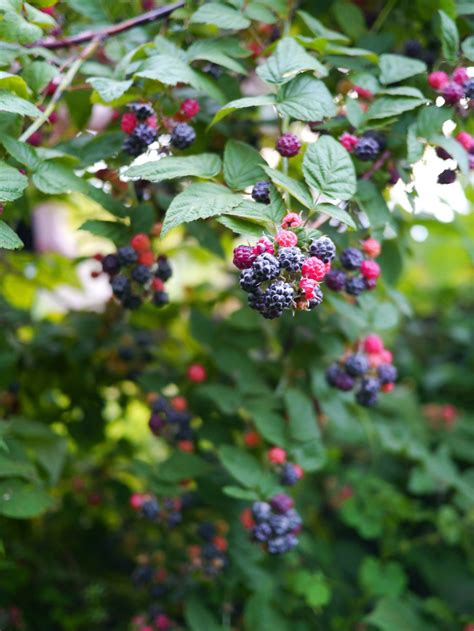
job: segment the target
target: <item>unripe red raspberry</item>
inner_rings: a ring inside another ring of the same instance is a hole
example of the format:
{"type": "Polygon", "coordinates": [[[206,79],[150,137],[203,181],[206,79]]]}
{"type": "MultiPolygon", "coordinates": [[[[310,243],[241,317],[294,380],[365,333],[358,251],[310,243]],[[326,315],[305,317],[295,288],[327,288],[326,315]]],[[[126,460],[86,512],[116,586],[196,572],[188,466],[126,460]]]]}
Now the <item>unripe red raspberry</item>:
{"type": "Polygon", "coordinates": [[[460,85],[463,85],[469,78],[469,76],[467,72],[467,69],[463,67],[458,67],[453,71],[452,76],[452,80],[460,85]]]}
{"type": "Polygon", "coordinates": [[[299,465],[298,464],[294,464],[293,467],[296,474],[299,480],[301,480],[304,476],[304,472],[303,468],[299,465]]]}
{"type": "Polygon", "coordinates": [[[186,410],[188,406],[187,401],[184,396],[177,396],[173,398],[172,398],[170,402],[172,407],[176,410],[178,411],[182,411],[186,410]]]}
{"type": "Polygon", "coordinates": [[[367,359],[371,368],[377,368],[384,363],[385,363],[382,359],[380,353],[368,353],[367,355],[367,359]]]}
{"type": "Polygon", "coordinates": [[[162,279],[158,278],[154,278],[152,281],[152,289],[156,292],[160,292],[164,290],[164,283],[162,279]]]}
{"type": "Polygon", "coordinates": [[[282,223],[282,228],[293,228],[301,226],[303,224],[303,220],[299,214],[292,212],[285,214],[282,223]]]}
{"type": "Polygon", "coordinates": [[[296,156],[299,152],[301,148],[301,144],[297,137],[293,134],[289,133],[284,133],[278,140],[276,146],[277,151],[284,157],[291,157],[296,156]]]}
{"type": "Polygon", "coordinates": [[[221,536],[217,536],[213,538],[212,542],[215,547],[222,552],[225,552],[228,548],[228,540],[221,536]]]}
{"type": "Polygon", "coordinates": [[[145,11],[147,11],[152,10],[155,6],[155,1],[153,0],[141,0],[142,9],[145,11]]]}
{"type": "Polygon", "coordinates": [[[319,282],[323,280],[326,274],[326,270],[324,262],[319,259],[315,257],[310,257],[305,260],[302,266],[302,274],[303,276],[319,282]]]}
{"type": "Polygon", "coordinates": [[[130,506],[135,510],[139,510],[144,500],[144,498],[143,494],[137,493],[133,493],[130,497],[129,502],[130,506]]]}
{"type": "Polygon", "coordinates": [[[120,125],[122,130],[123,131],[128,134],[132,134],[138,123],[135,113],[128,112],[123,114],[120,125]]]}
{"type": "Polygon", "coordinates": [[[193,453],[194,451],[194,445],[192,441],[188,440],[182,440],[178,442],[178,448],[183,452],[189,453],[193,453]]]}
{"type": "Polygon", "coordinates": [[[436,71],[428,74],[428,83],[433,89],[438,91],[442,89],[449,81],[449,76],[445,72],[441,71],[436,71]]]}
{"type": "Polygon", "coordinates": [[[357,144],[359,139],[354,135],[347,132],[345,132],[339,137],[339,141],[346,150],[351,153],[354,149],[354,148],[357,144]]]}
{"type": "Polygon", "coordinates": [[[273,255],[275,253],[275,249],[273,243],[266,237],[261,237],[257,242],[253,249],[253,253],[257,256],[265,252],[273,255]]]}
{"type": "Polygon", "coordinates": [[[292,247],[297,245],[298,239],[297,235],[293,232],[286,230],[281,230],[276,234],[275,241],[282,247],[292,247]]]}
{"type": "Polygon", "coordinates": [[[193,99],[187,99],[181,103],[180,109],[180,113],[183,117],[187,119],[191,119],[197,115],[200,110],[200,106],[197,100],[193,99]]]}
{"type": "Polygon", "coordinates": [[[143,265],[150,266],[155,262],[155,258],[153,252],[149,250],[148,251],[140,252],[138,258],[138,262],[143,265]]]}
{"type": "Polygon", "coordinates": [[[467,152],[468,151],[474,147],[474,136],[473,136],[469,133],[465,131],[461,131],[463,132],[458,133],[455,138],[456,138],[457,142],[461,144],[467,152]]]}
{"type": "Polygon", "coordinates": [[[205,368],[202,364],[192,364],[187,371],[187,375],[189,380],[195,383],[201,383],[207,379],[207,372],[205,368]]]}
{"type": "Polygon", "coordinates": [[[32,134],[31,134],[27,140],[27,143],[33,146],[38,146],[41,144],[43,137],[42,138],[42,133],[40,131],[36,131],[32,134]]]}
{"type": "Polygon", "coordinates": [[[381,352],[384,348],[383,342],[379,336],[375,334],[370,334],[363,340],[363,347],[365,352],[370,353],[377,354],[381,352]]]}
{"type": "Polygon", "coordinates": [[[131,238],[130,244],[135,251],[139,253],[149,250],[151,245],[149,237],[143,233],[138,233],[131,238]]]}
{"type": "Polygon", "coordinates": [[[313,297],[314,299],[315,289],[317,286],[317,282],[310,278],[301,278],[299,285],[303,291],[305,295],[306,300],[311,300],[313,297]]]}
{"type": "Polygon", "coordinates": [[[240,245],[235,248],[233,252],[233,262],[234,266],[241,270],[250,268],[256,256],[252,247],[243,245],[240,245]]]}
{"type": "Polygon", "coordinates": [[[393,383],[385,383],[387,384],[383,384],[380,389],[382,392],[387,393],[391,392],[395,388],[395,384],[393,383]]]}
{"type": "Polygon", "coordinates": [[[380,358],[383,364],[384,363],[391,364],[393,360],[393,356],[392,352],[386,349],[383,349],[380,353],[380,358]]]}
{"type": "Polygon", "coordinates": [[[381,245],[375,238],[369,238],[361,242],[363,252],[372,258],[376,258],[380,254],[381,250],[381,245]]]}
{"type": "Polygon", "coordinates": [[[466,625],[465,626],[463,630],[464,631],[474,631],[474,623],[470,623],[466,625]]]}
{"type": "Polygon", "coordinates": [[[286,461],[287,455],[285,450],[279,447],[272,447],[267,453],[267,457],[269,461],[274,464],[282,464],[286,461]]]}
{"type": "Polygon", "coordinates": [[[254,524],[254,522],[250,508],[246,508],[241,512],[240,516],[240,520],[243,526],[247,529],[251,528],[254,524]]]}
{"type": "Polygon", "coordinates": [[[247,447],[252,448],[258,447],[262,442],[261,436],[255,431],[249,431],[244,434],[244,442],[247,447]]]}
{"type": "Polygon", "coordinates": [[[153,115],[146,119],[146,124],[150,127],[154,129],[158,128],[157,127],[157,119],[156,115],[153,115]]]}
{"type": "Polygon", "coordinates": [[[54,6],[51,6],[47,7],[43,7],[39,10],[46,14],[50,15],[54,15],[55,11],[55,7],[54,6]]]}
{"type": "Polygon", "coordinates": [[[380,275],[380,266],[375,261],[371,260],[364,260],[361,265],[360,270],[361,275],[365,278],[372,279],[377,279],[380,275]]]}
{"type": "Polygon", "coordinates": [[[354,84],[353,89],[357,94],[359,97],[368,100],[372,100],[374,96],[372,92],[359,86],[355,85],[354,84]]]}
{"type": "Polygon", "coordinates": [[[263,45],[262,45],[255,41],[251,41],[246,44],[247,49],[251,51],[252,53],[252,59],[256,59],[260,56],[264,49],[263,45]]]}
{"type": "Polygon", "coordinates": [[[164,614],[159,614],[159,615],[155,617],[154,623],[157,631],[167,631],[171,629],[172,621],[164,614]]]}

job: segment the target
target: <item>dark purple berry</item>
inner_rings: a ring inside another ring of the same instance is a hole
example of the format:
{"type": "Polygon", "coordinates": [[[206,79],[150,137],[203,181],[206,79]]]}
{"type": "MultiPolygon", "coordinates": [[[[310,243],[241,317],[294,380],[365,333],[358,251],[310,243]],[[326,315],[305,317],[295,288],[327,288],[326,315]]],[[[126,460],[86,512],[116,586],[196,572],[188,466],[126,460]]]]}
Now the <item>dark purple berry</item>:
{"type": "Polygon", "coordinates": [[[269,523],[274,534],[280,536],[286,534],[290,531],[290,522],[287,517],[283,514],[272,514],[269,519],[269,523]]]}
{"type": "Polygon", "coordinates": [[[277,494],[270,500],[270,504],[273,510],[278,513],[284,514],[288,512],[289,510],[293,508],[294,504],[293,499],[289,496],[285,494],[277,494]]]}
{"type": "Polygon", "coordinates": [[[358,353],[349,356],[345,362],[345,369],[348,374],[354,377],[360,376],[366,372],[369,368],[368,360],[362,353],[358,353]]]}
{"type": "Polygon", "coordinates": [[[364,279],[360,277],[356,276],[354,277],[350,277],[346,279],[345,287],[345,291],[349,294],[354,296],[358,296],[366,289],[366,285],[364,279]]]}
{"type": "Polygon", "coordinates": [[[263,522],[268,520],[271,514],[272,510],[270,504],[266,502],[258,501],[253,504],[252,509],[252,515],[257,523],[263,522]]]}
{"type": "Polygon", "coordinates": [[[315,308],[321,304],[324,298],[323,293],[320,287],[321,286],[316,286],[313,293],[313,298],[311,298],[308,302],[308,308],[311,310],[315,308]]]}
{"type": "Polygon", "coordinates": [[[363,253],[359,249],[350,247],[343,250],[340,256],[340,260],[343,267],[348,270],[354,270],[359,269],[364,259],[363,253]]]}
{"type": "Polygon", "coordinates": [[[162,307],[169,303],[169,296],[167,292],[163,291],[157,291],[153,293],[152,300],[153,304],[157,307],[162,307]]]}
{"type": "Polygon", "coordinates": [[[132,271],[131,276],[137,283],[142,284],[146,284],[151,278],[151,273],[148,267],[139,263],[132,271]]]}
{"type": "Polygon", "coordinates": [[[246,269],[241,271],[240,276],[240,286],[244,291],[253,293],[258,287],[259,282],[257,280],[253,269],[246,269]]]}
{"type": "Polygon", "coordinates": [[[293,246],[295,247],[286,247],[280,248],[278,254],[278,258],[281,268],[285,269],[291,272],[297,272],[301,270],[301,267],[305,259],[305,257],[300,248],[293,246]]]}
{"type": "Polygon", "coordinates": [[[443,160],[447,160],[452,158],[451,154],[450,154],[442,147],[438,146],[435,150],[436,154],[439,158],[443,160]]]}
{"type": "Polygon", "coordinates": [[[158,503],[155,499],[151,498],[144,501],[141,506],[141,512],[146,518],[150,520],[154,520],[158,517],[159,511],[159,507],[158,503]]]}
{"type": "Polygon", "coordinates": [[[310,246],[310,250],[311,256],[316,257],[326,263],[331,261],[335,259],[336,255],[336,248],[334,243],[328,236],[323,236],[319,238],[314,240],[313,240],[310,246]]]}
{"type": "Polygon", "coordinates": [[[134,157],[136,157],[146,152],[148,145],[134,135],[134,134],[130,134],[125,140],[123,144],[123,150],[128,154],[134,157]]]}
{"type": "Polygon", "coordinates": [[[363,161],[372,161],[376,159],[380,152],[380,147],[379,143],[375,138],[367,137],[361,137],[358,141],[354,148],[353,154],[359,159],[363,161]]]}
{"type": "Polygon", "coordinates": [[[155,112],[152,106],[148,103],[134,103],[129,106],[135,115],[138,121],[142,122],[146,121],[150,117],[154,116],[155,112]]]}
{"type": "Polygon", "coordinates": [[[285,133],[278,139],[277,143],[276,148],[280,155],[284,157],[292,157],[298,154],[301,148],[301,144],[297,137],[293,134],[289,133],[285,133]]]}
{"type": "Polygon", "coordinates": [[[377,372],[378,376],[382,384],[393,383],[397,380],[397,371],[396,367],[391,364],[382,364],[378,367],[377,372]]]}
{"type": "Polygon", "coordinates": [[[266,252],[264,252],[258,256],[253,263],[252,267],[256,280],[260,282],[271,280],[277,277],[280,271],[280,266],[278,260],[272,255],[266,252]]]}
{"type": "Polygon", "coordinates": [[[112,276],[119,272],[120,268],[120,263],[117,255],[113,254],[107,254],[102,260],[102,267],[104,272],[112,276]]]}
{"type": "Polygon", "coordinates": [[[163,255],[158,257],[157,262],[157,267],[155,272],[155,276],[165,282],[172,276],[172,268],[166,256],[163,255]]]}
{"type": "MultiPolygon", "coordinates": [[[[281,474],[280,479],[281,484],[288,486],[293,486],[299,481],[300,477],[299,473],[296,467],[291,463],[284,463],[281,474]]],[[[289,523],[289,529],[291,529],[290,521],[289,523]]]]}
{"type": "Polygon", "coordinates": [[[252,538],[256,541],[263,543],[267,542],[272,536],[272,530],[268,522],[263,522],[255,525],[252,530],[252,538]]]}
{"type": "Polygon", "coordinates": [[[464,92],[465,97],[469,99],[474,99],[474,78],[470,78],[465,82],[463,86],[464,92]]]}
{"type": "Polygon", "coordinates": [[[119,261],[121,265],[129,265],[135,263],[137,260],[137,252],[130,246],[125,246],[118,249],[117,253],[119,261]]]}
{"type": "Polygon", "coordinates": [[[290,284],[283,281],[277,281],[268,287],[264,293],[266,308],[270,310],[274,309],[279,310],[287,309],[292,305],[294,296],[294,289],[290,284]]]}
{"type": "Polygon", "coordinates": [[[326,275],[324,280],[328,288],[334,291],[341,291],[345,286],[346,279],[346,275],[344,271],[336,269],[331,269],[326,275]]]}
{"type": "Polygon", "coordinates": [[[438,175],[438,179],[437,180],[439,184],[452,184],[456,179],[456,171],[450,169],[446,169],[438,175]]]}
{"type": "Polygon", "coordinates": [[[185,149],[189,147],[194,141],[196,137],[196,133],[194,129],[189,124],[185,123],[178,123],[171,133],[171,144],[175,147],[179,149],[185,149]]]}
{"type": "Polygon", "coordinates": [[[128,278],[122,275],[119,275],[114,277],[111,283],[111,287],[114,294],[116,297],[121,298],[125,295],[130,291],[130,282],[128,278]]]}
{"type": "Polygon", "coordinates": [[[122,302],[123,306],[128,309],[131,310],[135,310],[139,308],[143,302],[141,297],[137,295],[133,294],[128,294],[123,297],[122,302]]]}
{"type": "Polygon", "coordinates": [[[155,128],[151,127],[144,123],[139,123],[136,127],[132,135],[140,141],[147,146],[151,144],[155,141],[157,136],[157,132],[155,128]]]}
{"type": "Polygon", "coordinates": [[[253,199],[257,202],[265,204],[270,204],[270,181],[257,181],[254,186],[251,194],[253,199]]]}
{"type": "Polygon", "coordinates": [[[458,103],[460,99],[464,96],[465,92],[465,88],[459,84],[453,81],[451,81],[444,86],[441,90],[441,94],[445,100],[447,104],[452,105],[458,103]]]}

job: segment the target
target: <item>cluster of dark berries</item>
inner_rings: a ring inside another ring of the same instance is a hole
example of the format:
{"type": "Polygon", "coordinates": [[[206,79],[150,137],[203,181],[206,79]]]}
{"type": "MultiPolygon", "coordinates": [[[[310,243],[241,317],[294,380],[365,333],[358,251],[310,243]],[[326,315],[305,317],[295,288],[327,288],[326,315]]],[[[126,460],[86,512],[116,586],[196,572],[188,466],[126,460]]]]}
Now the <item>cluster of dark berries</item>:
{"type": "Polygon", "coordinates": [[[466,68],[462,67],[457,67],[450,76],[446,73],[442,71],[437,71],[433,72],[428,75],[428,82],[431,87],[442,96],[448,105],[458,105],[462,99],[474,100],[474,77],[470,78],[466,68]]]}
{"type": "Polygon", "coordinates": [[[356,390],[355,397],[358,404],[367,407],[372,407],[378,402],[378,392],[389,392],[393,390],[397,375],[397,371],[392,362],[392,353],[385,348],[379,336],[372,334],[366,337],[359,348],[354,352],[349,353],[343,356],[340,361],[331,365],[326,372],[326,378],[329,385],[343,391],[349,391],[356,390]]]}
{"type": "Polygon", "coordinates": [[[340,254],[339,260],[343,269],[337,268],[331,269],[327,274],[325,279],[327,287],[331,290],[337,292],[344,291],[350,295],[357,296],[367,290],[373,290],[376,286],[378,277],[380,276],[380,266],[372,259],[379,255],[381,250],[379,242],[372,238],[370,238],[362,242],[361,249],[353,247],[347,248],[340,254]]]}
{"type": "Polygon", "coordinates": [[[286,494],[277,494],[268,502],[260,501],[254,502],[250,513],[242,515],[242,522],[250,531],[251,539],[255,542],[260,543],[268,553],[272,555],[283,554],[295,548],[298,543],[297,534],[301,531],[302,521],[300,516],[294,508],[294,500],[286,494]]]}
{"type": "Polygon", "coordinates": [[[169,442],[178,446],[181,451],[190,452],[194,451],[194,442],[195,434],[191,426],[192,415],[187,408],[187,402],[185,398],[180,395],[169,400],[162,396],[152,397],[151,406],[151,416],[149,422],[150,429],[155,436],[159,436],[165,439],[169,442]]]}
{"type": "Polygon", "coordinates": [[[228,542],[225,536],[229,526],[224,522],[219,522],[216,524],[209,522],[202,522],[197,529],[197,534],[202,543],[189,546],[187,552],[192,571],[196,571],[200,574],[207,578],[214,577],[224,569],[228,564],[228,558],[226,552],[228,548],[228,542]]]}
{"type": "Polygon", "coordinates": [[[168,527],[174,527],[182,522],[182,504],[180,498],[162,498],[159,503],[154,495],[135,493],[130,498],[130,506],[148,520],[153,522],[162,524],[168,527]]]}
{"type": "Polygon", "coordinates": [[[240,279],[240,286],[248,295],[248,305],[268,319],[279,318],[287,309],[309,310],[318,306],[324,298],[319,284],[325,277],[337,252],[333,241],[324,235],[307,243],[302,234],[300,245],[298,234],[293,230],[303,224],[301,217],[295,213],[289,213],[284,218],[281,229],[272,240],[268,237],[263,237],[253,246],[241,245],[234,249],[233,262],[236,267],[241,270],[240,279]]]}
{"type": "Polygon", "coordinates": [[[134,103],[129,106],[131,110],[123,115],[121,121],[121,129],[129,136],[124,140],[123,150],[130,155],[135,157],[145,152],[150,144],[151,144],[157,139],[157,118],[154,110],[150,103],[134,103]]]}
{"type": "Polygon", "coordinates": [[[272,447],[267,453],[267,457],[270,463],[275,464],[279,478],[281,484],[287,486],[294,486],[304,475],[303,469],[299,465],[287,461],[287,453],[283,448],[277,447],[272,447]]]}
{"type": "Polygon", "coordinates": [[[162,307],[169,302],[168,294],[164,291],[164,284],[172,275],[171,267],[166,256],[155,257],[152,251],[149,237],[143,233],[139,233],[132,238],[129,245],[119,248],[116,254],[109,254],[101,258],[102,269],[111,279],[111,286],[115,298],[121,302],[124,307],[132,310],[140,307],[144,299],[149,299],[156,307],[162,307]]]}
{"type": "Polygon", "coordinates": [[[343,133],[339,138],[339,142],[345,147],[347,151],[354,154],[360,161],[374,161],[385,149],[387,144],[385,136],[379,132],[368,130],[359,137],[347,132],[343,133]]]}

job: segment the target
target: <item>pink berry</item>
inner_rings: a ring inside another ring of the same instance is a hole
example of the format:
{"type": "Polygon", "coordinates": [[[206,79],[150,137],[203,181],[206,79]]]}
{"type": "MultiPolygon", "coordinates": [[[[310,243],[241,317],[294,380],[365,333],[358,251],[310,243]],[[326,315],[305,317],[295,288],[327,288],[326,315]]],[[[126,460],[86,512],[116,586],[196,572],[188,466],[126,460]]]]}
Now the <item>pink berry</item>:
{"type": "Polygon", "coordinates": [[[309,257],[303,263],[301,271],[303,276],[319,282],[323,280],[325,276],[326,272],[325,266],[324,262],[316,257],[309,257]]]}
{"type": "Polygon", "coordinates": [[[188,119],[192,119],[194,117],[198,114],[200,110],[200,106],[197,100],[193,99],[187,99],[181,103],[180,110],[181,115],[188,119]]]}
{"type": "Polygon", "coordinates": [[[304,293],[307,300],[311,300],[314,296],[315,288],[317,287],[318,283],[314,280],[310,278],[301,278],[299,285],[304,293]]]}
{"type": "Polygon", "coordinates": [[[370,334],[364,339],[363,346],[365,353],[372,353],[377,354],[381,352],[384,348],[383,342],[379,336],[375,334],[370,334]]]}
{"type": "Polygon", "coordinates": [[[360,267],[360,271],[361,275],[365,278],[372,279],[377,279],[380,275],[380,266],[375,261],[369,260],[364,260],[360,267]]]}
{"type": "Polygon", "coordinates": [[[296,156],[299,152],[301,148],[301,144],[298,138],[294,134],[288,133],[284,133],[278,140],[276,146],[277,151],[284,157],[291,157],[296,156]]]}
{"type": "Polygon", "coordinates": [[[41,144],[42,140],[42,134],[40,131],[36,131],[32,134],[31,134],[27,140],[27,143],[33,146],[38,146],[41,144]]]}
{"type": "Polygon", "coordinates": [[[449,81],[449,76],[445,72],[441,71],[436,71],[428,74],[428,82],[430,86],[434,89],[438,91],[442,89],[449,81]]]}
{"type": "Polygon", "coordinates": [[[395,384],[393,383],[386,383],[381,386],[381,391],[385,393],[387,393],[393,391],[395,384]]]}
{"type": "Polygon", "coordinates": [[[137,119],[134,113],[126,113],[122,116],[121,123],[121,128],[125,133],[130,134],[132,133],[137,125],[137,119]]]}
{"type": "Polygon", "coordinates": [[[292,212],[290,212],[283,218],[282,225],[283,228],[293,228],[301,226],[303,224],[303,220],[299,214],[292,212]]]}
{"type": "Polygon", "coordinates": [[[138,510],[141,506],[143,502],[143,495],[138,493],[133,493],[135,494],[132,494],[129,500],[130,507],[131,506],[134,510],[138,510]]]}
{"type": "Polygon", "coordinates": [[[383,364],[384,363],[391,364],[393,360],[393,355],[391,351],[384,349],[380,352],[380,358],[383,364]]]}
{"type": "Polygon", "coordinates": [[[463,132],[458,133],[455,138],[464,148],[467,151],[474,147],[474,136],[465,131],[461,131],[463,132]]]}
{"type": "Polygon", "coordinates": [[[136,252],[141,252],[148,251],[151,245],[149,237],[143,233],[138,233],[131,238],[130,244],[136,252]]]}
{"type": "Polygon", "coordinates": [[[279,447],[272,447],[267,453],[267,457],[270,462],[274,464],[282,464],[286,462],[287,455],[285,450],[279,447]]]}
{"type": "Polygon", "coordinates": [[[297,235],[293,232],[286,230],[281,230],[276,234],[275,241],[282,247],[292,247],[297,245],[298,239],[297,235]]]}
{"type": "Polygon", "coordinates": [[[262,253],[266,252],[273,255],[275,250],[273,243],[266,237],[261,237],[257,242],[253,249],[253,253],[257,256],[262,253]]]}
{"type": "Polygon", "coordinates": [[[381,245],[375,238],[369,238],[362,242],[362,249],[364,253],[373,258],[375,258],[380,255],[381,249],[381,245]]]}
{"type": "Polygon", "coordinates": [[[170,619],[164,614],[159,614],[155,619],[155,625],[157,630],[160,631],[168,631],[169,628],[170,630],[171,623],[170,619]]]}
{"type": "Polygon", "coordinates": [[[157,127],[157,119],[156,115],[152,115],[146,120],[146,124],[150,127],[154,129],[158,128],[157,127]]]}
{"type": "Polygon", "coordinates": [[[469,78],[469,76],[467,72],[467,69],[463,67],[458,67],[453,71],[452,78],[453,81],[461,85],[463,85],[469,78]]]}
{"type": "Polygon", "coordinates": [[[441,94],[445,100],[447,104],[452,105],[456,104],[464,95],[464,91],[462,86],[457,83],[453,82],[449,82],[443,86],[441,90],[441,94]]]}
{"type": "Polygon", "coordinates": [[[200,364],[192,364],[187,371],[187,375],[189,380],[195,383],[200,383],[206,380],[207,376],[207,372],[204,366],[200,364]]]}
{"type": "Polygon", "coordinates": [[[294,464],[294,469],[297,476],[299,480],[303,478],[304,474],[303,468],[299,465],[298,464],[294,464]]]}
{"type": "Polygon", "coordinates": [[[367,355],[367,359],[371,368],[377,368],[384,363],[385,363],[382,359],[380,353],[368,353],[367,355]]]}
{"type": "Polygon", "coordinates": [[[357,94],[359,97],[368,100],[372,100],[374,96],[372,92],[359,86],[355,85],[354,84],[353,89],[357,94]]]}
{"type": "Polygon", "coordinates": [[[339,137],[339,141],[346,150],[351,153],[356,145],[358,141],[358,138],[354,135],[347,132],[345,132],[339,137]]]}
{"type": "Polygon", "coordinates": [[[325,261],[325,272],[326,274],[330,272],[331,270],[331,261],[327,261],[326,263],[325,261]]]}
{"type": "Polygon", "coordinates": [[[251,246],[240,245],[235,248],[233,252],[233,263],[237,268],[241,270],[250,268],[256,256],[254,250],[251,246]]]}

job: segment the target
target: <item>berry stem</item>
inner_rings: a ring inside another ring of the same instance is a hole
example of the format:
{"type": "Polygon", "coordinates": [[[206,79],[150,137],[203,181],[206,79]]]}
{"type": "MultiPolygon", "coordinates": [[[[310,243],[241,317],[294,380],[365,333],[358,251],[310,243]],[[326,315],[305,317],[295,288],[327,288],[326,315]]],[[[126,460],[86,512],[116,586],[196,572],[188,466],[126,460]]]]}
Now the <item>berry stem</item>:
{"type": "Polygon", "coordinates": [[[378,32],[399,0],[389,0],[383,8],[372,26],[371,31],[374,33],[378,32]]]}
{"type": "Polygon", "coordinates": [[[386,150],[377,161],[375,161],[370,169],[363,175],[361,179],[366,180],[370,180],[375,173],[382,168],[384,164],[391,156],[391,152],[388,150],[386,150]]]}

